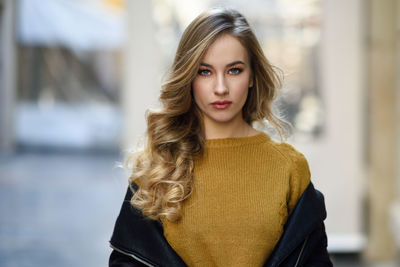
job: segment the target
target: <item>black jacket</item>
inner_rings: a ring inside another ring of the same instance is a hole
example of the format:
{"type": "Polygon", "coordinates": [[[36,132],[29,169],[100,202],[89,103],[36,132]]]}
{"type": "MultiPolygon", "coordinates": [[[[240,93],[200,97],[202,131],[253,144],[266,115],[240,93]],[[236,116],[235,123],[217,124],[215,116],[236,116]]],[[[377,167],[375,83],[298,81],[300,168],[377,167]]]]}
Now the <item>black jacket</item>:
{"type": "MultiPolygon", "coordinates": [[[[323,195],[313,187],[312,183],[310,183],[296,205],[292,213],[289,217],[284,227],[284,231],[279,241],[274,250],[265,263],[263,267],[282,266],[306,266],[310,267],[315,266],[332,266],[327,250],[327,239],[323,222],[326,217],[326,213],[323,195]]],[[[164,238],[162,226],[158,221],[151,220],[142,216],[140,212],[131,207],[129,201],[132,196],[132,191],[128,189],[110,241],[110,245],[113,249],[109,261],[109,267],[153,266],[182,267],[186,265],[164,238]]]]}

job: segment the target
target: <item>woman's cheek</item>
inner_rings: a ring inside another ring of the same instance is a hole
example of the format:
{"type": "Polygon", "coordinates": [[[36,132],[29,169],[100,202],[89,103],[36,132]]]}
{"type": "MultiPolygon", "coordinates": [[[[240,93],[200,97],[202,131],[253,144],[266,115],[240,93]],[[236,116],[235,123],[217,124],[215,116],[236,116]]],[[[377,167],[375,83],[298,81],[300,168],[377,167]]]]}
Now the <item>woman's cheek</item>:
{"type": "Polygon", "coordinates": [[[192,85],[193,91],[194,99],[198,107],[199,106],[201,108],[203,107],[205,102],[206,102],[207,91],[206,89],[207,87],[204,82],[198,81],[200,80],[195,80],[192,85]]]}

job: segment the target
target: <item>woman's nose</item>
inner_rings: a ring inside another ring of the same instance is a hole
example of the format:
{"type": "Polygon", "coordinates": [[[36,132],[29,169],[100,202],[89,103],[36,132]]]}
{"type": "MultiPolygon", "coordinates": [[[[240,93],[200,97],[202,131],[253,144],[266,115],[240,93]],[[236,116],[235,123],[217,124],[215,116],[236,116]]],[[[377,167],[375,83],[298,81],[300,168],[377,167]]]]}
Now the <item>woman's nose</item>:
{"type": "Polygon", "coordinates": [[[230,92],[229,91],[225,78],[223,75],[219,75],[217,78],[216,84],[215,87],[215,94],[220,95],[225,95],[230,92]]]}

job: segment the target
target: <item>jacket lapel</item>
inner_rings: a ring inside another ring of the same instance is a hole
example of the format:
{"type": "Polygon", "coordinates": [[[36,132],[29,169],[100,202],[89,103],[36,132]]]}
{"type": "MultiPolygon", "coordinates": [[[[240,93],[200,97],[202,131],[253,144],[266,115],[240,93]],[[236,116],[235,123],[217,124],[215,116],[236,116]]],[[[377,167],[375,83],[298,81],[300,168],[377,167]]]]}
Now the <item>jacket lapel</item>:
{"type": "Polygon", "coordinates": [[[264,266],[277,266],[299,246],[303,243],[305,239],[326,217],[326,213],[323,196],[319,191],[315,190],[313,185],[311,182],[302,195],[295,207],[292,213],[288,219],[284,227],[284,232],[270,257],[264,266]]]}
{"type": "MultiPolygon", "coordinates": [[[[121,210],[116,222],[113,234],[110,241],[111,246],[117,249],[125,254],[130,255],[137,260],[150,266],[174,266],[178,267],[182,266],[186,266],[174,250],[170,246],[164,236],[162,227],[160,222],[143,217],[140,211],[136,210],[130,204],[132,193],[129,187],[128,189],[121,210]]],[[[133,184],[135,190],[137,190],[136,184],[133,184]]]]}

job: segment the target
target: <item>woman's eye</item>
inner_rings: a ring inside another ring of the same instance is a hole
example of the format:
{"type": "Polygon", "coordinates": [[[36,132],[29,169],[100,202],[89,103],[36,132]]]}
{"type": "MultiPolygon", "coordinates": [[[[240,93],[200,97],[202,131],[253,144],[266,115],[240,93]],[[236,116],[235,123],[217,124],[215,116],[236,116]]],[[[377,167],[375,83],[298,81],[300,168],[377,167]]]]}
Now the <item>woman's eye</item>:
{"type": "Polygon", "coordinates": [[[208,70],[204,69],[203,70],[199,70],[198,73],[199,75],[206,76],[210,75],[212,73],[208,70]]]}
{"type": "Polygon", "coordinates": [[[229,70],[230,75],[231,74],[235,74],[233,75],[238,74],[242,72],[242,69],[238,68],[233,68],[229,70]]]}

